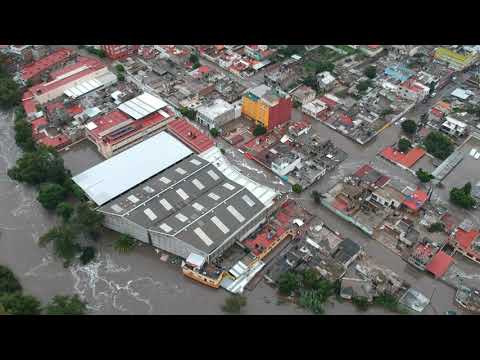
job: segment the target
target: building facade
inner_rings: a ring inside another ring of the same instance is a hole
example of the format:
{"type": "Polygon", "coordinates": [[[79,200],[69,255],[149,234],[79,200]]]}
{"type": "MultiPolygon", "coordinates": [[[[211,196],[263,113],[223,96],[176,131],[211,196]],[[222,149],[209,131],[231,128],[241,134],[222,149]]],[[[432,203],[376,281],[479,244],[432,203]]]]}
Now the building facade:
{"type": "Polygon", "coordinates": [[[108,57],[113,60],[120,59],[127,57],[136,53],[141,45],[101,45],[102,50],[104,50],[108,57]]]}
{"type": "Polygon", "coordinates": [[[446,62],[449,66],[455,70],[461,71],[468,67],[477,61],[479,57],[476,52],[467,52],[463,54],[450,49],[441,47],[436,49],[434,55],[435,59],[446,62]]]}
{"type": "Polygon", "coordinates": [[[242,113],[243,115],[270,130],[279,125],[285,123],[290,120],[293,105],[290,96],[284,97],[273,91],[267,85],[261,85],[249,91],[242,99],[242,113]]]}
{"type": "Polygon", "coordinates": [[[225,101],[221,99],[216,99],[211,103],[200,106],[197,110],[197,121],[202,125],[209,129],[216,128],[220,128],[224,125],[235,119],[235,110],[234,106],[225,101]]]}

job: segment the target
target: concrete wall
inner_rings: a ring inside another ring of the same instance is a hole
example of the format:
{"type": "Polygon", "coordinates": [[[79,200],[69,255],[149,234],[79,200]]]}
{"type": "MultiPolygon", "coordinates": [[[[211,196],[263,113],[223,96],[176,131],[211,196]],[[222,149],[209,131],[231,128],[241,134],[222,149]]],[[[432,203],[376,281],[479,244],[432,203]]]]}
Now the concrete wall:
{"type": "Polygon", "coordinates": [[[150,234],[153,246],[178,256],[185,259],[193,252],[193,253],[207,257],[207,254],[191,245],[184,242],[174,237],[151,231],[150,234]]]}
{"type": "Polygon", "coordinates": [[[136,239],[145,243],[149,243],[148,234],[147,230],[145,228],[138,225],[130,221],[126,218],[115,215],[105,214],[104,226],[117,232],[130,235],[136,239]]]}

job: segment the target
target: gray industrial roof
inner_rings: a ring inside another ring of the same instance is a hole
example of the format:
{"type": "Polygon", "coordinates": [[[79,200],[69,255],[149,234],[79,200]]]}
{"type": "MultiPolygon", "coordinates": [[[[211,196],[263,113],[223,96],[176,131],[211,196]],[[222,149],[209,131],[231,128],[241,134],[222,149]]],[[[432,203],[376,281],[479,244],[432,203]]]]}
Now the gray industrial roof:
{"type": "Polygon", "coordinates": [[[166,132],[162,132],[112,157],[74,177],[73,181],[82,188],[89,197],[98,205],[102,205],[160,172],[170,167],[190,155],[192,151],[172,136],[166,132]]]}
{"type": "Polygon", "coordinates": [[[206,253],[210,253],[239,230],[243,229],[248,223],[252,219],[263,210],[266,206],[248,190],[243,186],[227,178],[212,164],[196,155],[192,155],[158,174],[145,182],[136,186],[126,193],[102,206],[99,210],[124,217],[137,224],[152,231],[163,233],[177,238],[206,253]]]}
{"type": "Polygon", "coordinates": [[[140,95],[121,104],[118,108],[120,110],[137,120],[142,118],[154,112],[159,110],[167,105],[163,100],[159,98],[148,93],[145,92],[140,95]]]}

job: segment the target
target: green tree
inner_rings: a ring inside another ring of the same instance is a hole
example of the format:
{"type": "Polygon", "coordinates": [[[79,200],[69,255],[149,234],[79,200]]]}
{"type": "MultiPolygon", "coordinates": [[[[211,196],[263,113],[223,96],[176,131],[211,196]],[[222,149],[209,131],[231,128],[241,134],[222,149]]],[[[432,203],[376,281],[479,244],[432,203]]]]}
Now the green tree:
{"type": "Polygon", "coordinates": [[[417,177],[419,178],[422,183],[427,183],[433,179],[435,177],[421,168],[416,172],[417,177]]]}
{"type": "Polygon", "coordinates": [[[220,134],[219,130],[216,128],[211,128],[209,132],[210,132],[211,136],[216,137],[220,134]]]}
{"type": "Polygon", "coordinates": [[[57,295],[49,302],[45,308],[46,315],[84,315],[87,309],[86,307],[87,303],[81,300],[77,294],[71,296],[67,296],[57,295]]]}
{"type": "Polygon", "coordinates": [[[90,236],[95,239],[100,231],[103,223],[104,218],[104,214],[101,213],[92,209],[88,203],[82,203],[77,206],[75,215],[73,219],[73,223],[75,224],[75,227],[78,231],[90,236]]]}
{"type": "Polygon", "coordinates": [[[439,132],[430,132],[424,140],[424,145],[428,152],[434,156],[441,160],[445,160],[454,150],[454,146],[448,137],[444,135],[439,132]]]}
{"type": "Polygon", "coordinates": [[[184,116],[193,121],[195,121],[196,117],[196,111],[192,109],[190,109],[186,107],[181,107],[180,109],[180,113],[184,116]]]}
{"type": "Polygon", "coordinates": [[[7,312],[2,304],[0,304],[0,315],[9,315],[9,313],[7,312]]]}
{"type": "Polygon", "coordinates": [[[199,63],[199,58],[197,54],[193,53],[192,52],[189,58],[189,62],[193,64],[198,63],[199,63]]]}
{"type": "Polygon", "coordinates": [[[299,184],[294,184],[292,187],[292,191],[296,193],[301,193],[302,191],[303,190],[301,185],[299,184]]]}
{"type": "Polygon", "coordinates": [[[415,121],[408,119],[404,121],[403,121],[401,125],[403,131],[408,134],[413,134],[415,133],[417,129],[417,125],[415,121]]]}
{"type": "Polygon", "coordinates": [[[14,180],[32,185],[38,185],[45,182],[63,184],[68,177],[69,173],[65,168],[63,160],[55,150],[41,146],[37,151],[24,153],[21,158],[18,159],[15,166],[8,170],[8,176],[14,180]]]}
{"type": "Polygon", "coordinates": [[[25,151],[33,151],[35,148],[35,143],[32,136],[32,128],[30,123],[26,120],[24,116],[17,117],[14,124],[15,136],[15,141],[17,145],[25,151]]]}
{"type": "Polygon", "coordinates": [[[33,81],[30,79],[26,81],[25,85],[28,89],[29,88],[33,86],[33,81]]]}
{"type": "Polygon", "coordinates": [[[317,91],[318,91],[318,83],[317,79],[315,75],[310,75],[306,77],[305,77],[302,82],[305,85],[317,91]]]}
{"type": "Polygon", "coordinates": [[[406,312],[401,308],[399,303],[396,297],[392,295],[387,293],[383,293],[376,297],[375,297],[373,302],[375,305],[383,307],[392,312],[402,313],[406,312]]]}
{"type": "Polygon", "coordinates": [[[3,307],[7,313],[14,315],[41,315],[41,303],[37,299],[32,296],[28,295],[24,295],[18,292],[13,293],[7,293],[0,295],[0,303],[3,307]]]}
{"type": "Polygon", "coordinates": [[[362,80],[364,81],[360,81],[356,86],[357,90],[362,93],[366,91],[368,88],[372,87],[372,83],[371,80],[362,80]]]}
{"type": "Polygon", "coordinates": [[[315,288],[318,284],[320,277],[318,272],[311,268],[309,268],[301,273],[302,277],[302,281],[303,287],[307,289],[311,289],[315,288]]]}
{"type": "Polygon", "coordinates": [[[467,209],[471,209],[476,205],[476,201],[471,195],[471,183],[466,183],[463,188],[452,188],[450,192],[450,201],[456,205],[463,208],[467,209]]]}
{"type": "Polygon", "coordinates": [[[95,252],[96,254],[95,248],[91,246],[87,246],[82,249],[82,252],[79,259],[81,264],[84,265],[86,265],[92,261],[95,257],[95,252]]]}
{"type": "Polygon", "coordinates": [[[267,129],[261,124],[257,124],[253,131],[253,135],[255,136],[259,136],[264,135],[267,131],[267,129]]]}
{"type": "Polygon", "coordinates": [[[398,143],[398,147],[399,151],[403,152],[404,153],[408,152],[411,146],[411,142],[407,139],[403,138],[401,138],[398,143]]]}
{"type": "Polygon", "coordinates": [[[364,72],[365,76],[366,76],[371,79],[374,79],[376,76],[376,67],[372,65],[371,65],[367,67],[364,72]]]}
{"type": "Polygon", "coordinates": [[[428,232],[432,233],[439,232],[443,232],[444,230],[444,224],[440,222],[438,222],[431,224],[428,228],[428,232]]]}
{"type": "Polygon", "coordinates": [[[321,202],[321,195],[318,191],[314,190],[313,192],[312,190],[312,197],[316,204],[320,204],[321,202]]]}
{"type": "Polygon", "coordinates": [[[125,70],[124,66],[121,64],[117,64],[115,67],[115,69],[117,72],[118,73],[123,73],[125,70]]]}
{"type": "Polygon", "coordinates": [[[283,295],[290,295],[294,292],[298,291],[301,287],[302,283],[302,279],[301,275],[292,271],[288,271],[281,274],[278,281],[278,288],[279,292],[283,295]]]}
{"type": "Polygon", "coordinates": [[[43,183],[40,187],[37,199],[42,205],[45,208],[50,210],[54,209],[65,199],[66,195],[65,189],[60,185],[52,183],[43,183]]]}
{"type": "Polygon", "coordinates": [[[238,314],[241,312],[242,308],[246,306],[247,301],[246,297],[245,297],[241,295],[231,295],[225,299],[225,303],[222,307],[222,311],[226,312],[227,313],[238,314]]]}
{"type": "Polygon", "coordinates": [[[18,84],[9,76],[5,72],[0,72],[0,108],[5,109],[9,109],[19,103],[21,99],[21,93],[18,84]]]}
{"type": "Polygon", "coordinates": [[[22,292],[22,287],[18,280],[15,276],[11,270],[4,266],[0,265],[0,295],[6,293],[22,292]]]}
{"type": "Polygon", "coordinates": [[[299,300],[299,305],[311,311],[315,314],[320,315],[325,313],[323,306],[325,302],[322,297],[317,290],[305,290],[301,292],[299,300]]]}
{"type": "Polygon", "coordinates": [[[65,225],[63,226],[55,227],[51,229],[46,233],[40,237],[39,242],[39,246],[45,246],[50,243],[54,244],[53,245],[53,249],[55,256],[64,259],[64,266],[68,267],[80,250],[79,245],[75,241],[75,235],[71,228],[71,227],[65,225]]]}
{"type": "Polygon", "coordinates": [[[125,81],[125,77],[123,73],[117,73],[117,77],[118,81],[122,81],[121,82],[125,81]]]}
{"type": "Polygon", "coordinates": [[[132,252],[136,245],[136,241],[130,236],[126,234],[121,234],[115,241],[113,245],[114,249],[119,252],[124,253],[132,252]]]}
{"type": "Polygon", "coordinates": [[[57,215],[58,215],[62,218],[64,222],[67,222],[71,217],[74,212],[74,209],[72,205],[66,202],[62,202],[57,205],[56,210],[57,215]]]}

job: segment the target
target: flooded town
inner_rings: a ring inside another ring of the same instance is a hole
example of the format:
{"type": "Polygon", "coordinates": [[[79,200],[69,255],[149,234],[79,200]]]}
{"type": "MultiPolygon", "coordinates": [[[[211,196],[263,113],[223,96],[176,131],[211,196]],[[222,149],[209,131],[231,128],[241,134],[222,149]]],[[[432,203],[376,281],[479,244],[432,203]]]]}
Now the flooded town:
{"type": "Polygon", "coordinates": [[[20,290],[0,290],[0,313],[20,314],[12,296],[33,296],[37,307],[22,313],[63,314],[58,295],[79,307],[74,314],[107,315],[227,314],[262,315],[464,315],[480,313],[480,108],[480,46],[393,45],[1,45],[2,77],[18,86],[19,99],[0,111],[0,265],[21,284],[20,290]]]}

